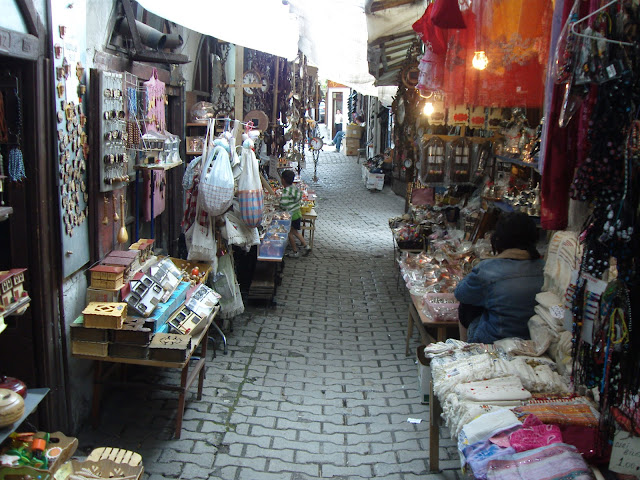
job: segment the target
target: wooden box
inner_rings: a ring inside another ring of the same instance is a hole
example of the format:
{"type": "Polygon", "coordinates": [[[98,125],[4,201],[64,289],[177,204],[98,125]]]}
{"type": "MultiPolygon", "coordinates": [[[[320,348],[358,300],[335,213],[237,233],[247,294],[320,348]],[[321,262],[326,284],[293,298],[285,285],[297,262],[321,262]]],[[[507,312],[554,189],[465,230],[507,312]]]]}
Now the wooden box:
{"type": "Polygon", "coordinates": [[[122,293],[125,285],[119,289],[115,290],[109,290],[101,289],[90,287],[87,288],[86,301],[87,304],[94,302],[100,302],[104,303],[109,302],[122,302],[122,293]]]}
{"type": "Polygon", "coordinates": [[[91,275],[91,287],[99,289],[114,290],[118,290],[124,285],[124,273],[125,269],[123,266],[107,265],[98,265],[90,269],[91,275]]]}
{"type": "Polygon", "coordinates": [[[163,333],[157,333],[154,336],[149,347],[149,358],[155,360],[173,362],[182,362],[186,360],[191,348],[191,337],[186,335],[163,333]]]}
{"type": "Polygon", "coordinates": [[[140,258],[140,252],[137,250],[113,250],[109,255],[109,257],[114,258],[123,258],[131,260],[131,268],[134,272],[140,269],[141,265],[140,258]]]}
{"type": "Polygon", "coordinates": [[[122,327],[123,321],[127,314],[127,303],[108,302],[104,303],[98,302],[92,302],[83,310],[84,320],[84,326],[88,328],[118,329],[122,327]]]}
{"type": "Polygon", "coordinates": [[[104,357],[108,356],[109,352],[109,342],[92,342],[88,341],[72,340],[71,343],[72,350],[72,354],[79,355],[84,355],[100,357],[104,357]]]}
{"type": "Polygon", "coordinates": [[[104,329],[90,328],[85,328],[84,323],[84,316],[80,315],[70,326],[70,337],[72,341],[95,342],[108,342],[108,330],[104,329]]]}
{"type": "MultiPolygon", "coordinates": [[[[32,467],[24,466],[13,467],[9,466],[0,466],[0,479],[23,479],[44,480],[52,478],[52,475],[58,471],[76,451],[78,446],[78,440],[74,437],[68,437],[60,432],[53,432],[49,434],[49,439],[45,451],[45,455],[51,457],[47,469],[41,469],[32,467]]],[[[36,437],[43,438],[48,434],[45,432],[37,432],[36,437]]],[[[16,435],[27,436],[33,436],[33,433],[19,433],[16,435]]]]}
{"type": "Polygon", "coordinates": [[[109,357],[122,358],[144,359],[148,359],[149,349],[149,345],[142,345],[122,343],[111,343],[109,346],[109,357]]]}
{"type": "Polygon", "coordinates": [[[114,330],[111,331],[111,341],[115,343],[142,345],[148,346],[153,336],[153,333],[150,328],[145,327],[145,319],[134,317],[127,317],[123,323],[122,329],[114,330]]]}
{"type": "Polygon", "coordinates": [[[135,250],[139,251],[140,255],[140,262],[142,266],[151,256],[153,252],[152,251],[153,245],[155,241],[154,239],[139,239],[138,241],[130,245],[129,250],[135,250]]]}
{"type": "Polygon", "coordinates": [[[112,252],[105,257],[101,263],[101,265],[116,266],[124,268],[124,282],[130,281],[136,271],[134,267],[139,264],[137,257],[132,258],[128,257],[124,257],[120,255],[121,252],[112,252]]]}
{"type": "Polygon", "coordinates": [[[185,281],[193,281],[196,283],[206,283],[209,275],[212,270],[212,265],[209,263],[185,260],[169,257],[171,260],[182,273],[182,279],[185,281]],[[193,270],[197,267],[198,271],[198,275],[193,275],[193,270]]]}

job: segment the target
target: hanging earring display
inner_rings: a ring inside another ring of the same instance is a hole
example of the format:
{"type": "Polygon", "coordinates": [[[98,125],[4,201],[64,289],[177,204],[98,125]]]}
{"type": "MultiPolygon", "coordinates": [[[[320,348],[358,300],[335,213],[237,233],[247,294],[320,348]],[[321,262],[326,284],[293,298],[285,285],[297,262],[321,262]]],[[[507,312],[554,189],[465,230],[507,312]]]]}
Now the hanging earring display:
{"type": "Polygon", "coordinates": [[[8,161],[8,170],[9,176],[12,181],[17,182],[24,180],[26,177],[22,152],[20,148],[22,131],[22,103],[17,84],[14,90],[14,94],[16,98],[16,125],[17,145],[10,150],[8,161]]]}

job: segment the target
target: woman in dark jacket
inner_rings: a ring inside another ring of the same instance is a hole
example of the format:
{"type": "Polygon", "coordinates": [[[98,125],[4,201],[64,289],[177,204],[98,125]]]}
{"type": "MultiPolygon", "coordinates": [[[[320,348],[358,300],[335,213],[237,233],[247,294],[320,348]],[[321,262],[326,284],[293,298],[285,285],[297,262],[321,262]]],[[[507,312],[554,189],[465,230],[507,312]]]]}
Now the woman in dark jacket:
{"type": "Polygon", "coordinates": [[[500,216],[491,240],[493,251],[496,256],[482,261],[460,282],[454,293],[456,298],[461,304],[461,321],[465,322],[465,317],[472,317],[468,323],[468,331],[461,324],[461,337],[467,334],[466,341],[474,343],[492,343],[499,339],[511,337],[529,339],[528,321],[534,314],[535,296],[541,289],[543,282],[543,269],[544,263],[536,249],[537,231],[534,221],[524,213],[513,213],[500,216]]]}

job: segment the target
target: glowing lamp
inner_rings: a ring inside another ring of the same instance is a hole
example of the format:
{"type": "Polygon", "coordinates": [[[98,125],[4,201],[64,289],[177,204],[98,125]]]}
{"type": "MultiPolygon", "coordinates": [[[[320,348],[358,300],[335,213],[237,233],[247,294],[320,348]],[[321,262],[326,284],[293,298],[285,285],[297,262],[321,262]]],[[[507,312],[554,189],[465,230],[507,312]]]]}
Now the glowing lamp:
{"type": "Polygon", "coordinates": [[[487,67],[488,63],[488,59],[485,52],[483,51],[476,51],[473,58],[472,63],[473,67],[479,70],[483,70],[487,67]]]}
{"type": "Polygon", "coordinates": [[[427,102],[424,107],[423,112],[425,115],[429,116],[433,114],[434,112],[434,106],[432,102],[427,102]]]}

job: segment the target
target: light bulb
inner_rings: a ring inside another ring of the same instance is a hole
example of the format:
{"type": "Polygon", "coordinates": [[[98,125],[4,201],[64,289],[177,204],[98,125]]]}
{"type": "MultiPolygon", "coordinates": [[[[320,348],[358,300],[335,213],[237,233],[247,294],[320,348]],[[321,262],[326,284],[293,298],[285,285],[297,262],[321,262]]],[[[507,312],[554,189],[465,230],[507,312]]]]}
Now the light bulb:
{"type": "Polygon", "coordinates": [[[434,112],[434,106],[432,102],[427,102],[424,107],[423,112],[425,115],[429,116],[433,114],[434,112]]]}
{"type": "Polygon", "coordinates": [[[473,58],[472,63],[473,67],[479,70],[484,70],[487,66],[489,62],[485,52],[483,51],[476,51],[473,58]]]}

